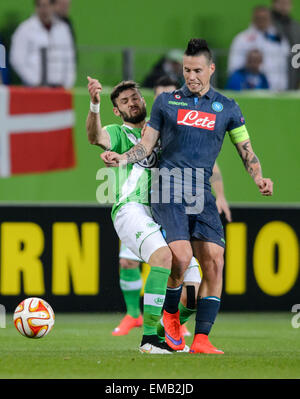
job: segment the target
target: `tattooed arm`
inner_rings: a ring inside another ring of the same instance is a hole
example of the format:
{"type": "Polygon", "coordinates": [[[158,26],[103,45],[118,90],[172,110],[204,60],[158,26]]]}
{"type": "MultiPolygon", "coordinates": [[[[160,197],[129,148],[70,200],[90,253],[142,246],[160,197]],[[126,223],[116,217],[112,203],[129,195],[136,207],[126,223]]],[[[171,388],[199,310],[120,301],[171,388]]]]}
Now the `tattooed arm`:
{"type": "Polygon", "coordinates": [[[238,152],[243,162],[246,169],[255,182],[255,180],[262,178],[262,171],[260,163],[257,157],[253,151],[251,144],[249,139],[247,140],[237,144],[236,145],[238,152]]]}
{"type": "Polygon", "coordinates": [[[143,133],[143,136],[140,142],[132,148],[127,152],[123,154],[122,153],[122,158],[126,160],[126,163],[134,163],[143,160],[143,159],[151,154],[153,149],[155,146],[159,137],[159,132],[151,127],[147,125],[143,133]]]}
{"type": "Polygon", "coordinates": [[[243,162],[246,169],[258,187],[262,195],[268,196],[272,195],[273,191],[273,183],[271,179],[267,178],[263,178],[262,173],[261,165],[256,155],[253,150],[249,139],[236,144],[237,150],[243,162]]]}
{"type": "Polygon", "coordinates": [[[147,126],[144,131],[141,141],[129,150],[121,155],[114,152],[109,152],[101,154],[101,157],[107,166],[112,167],[118,166],[122,163],[126,164],[127,163],[134,163],[142,160],[151,154],[153,149],[154,148],[159,137],[159,132],[149,126],[147,126]]]}
{"type": "Polygon", "coordinates": [[[124,154],[126,162],[127,163],[134,163],[139,161],[150,155],[147,150],[147,147],[141,142],[137,144],[127,152],[124,154]]]}

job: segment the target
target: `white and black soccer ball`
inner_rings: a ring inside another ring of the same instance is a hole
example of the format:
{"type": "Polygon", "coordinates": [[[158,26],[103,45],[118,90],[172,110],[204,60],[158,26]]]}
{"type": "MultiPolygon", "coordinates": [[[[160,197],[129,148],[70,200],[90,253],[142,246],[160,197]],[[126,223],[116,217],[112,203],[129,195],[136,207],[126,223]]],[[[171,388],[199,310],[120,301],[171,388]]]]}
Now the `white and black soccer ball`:
{"type": "Polygon", "coordinates": [[[47,335],[52,329],[54,325],[55,321],[55,315],[50,305],[44,300],[40,298],[32,297],[24,300],[19,304],[15,310],[14,315],[14,323],[17,330],[24,336],[30,338],[41,338],[47,335]]]}

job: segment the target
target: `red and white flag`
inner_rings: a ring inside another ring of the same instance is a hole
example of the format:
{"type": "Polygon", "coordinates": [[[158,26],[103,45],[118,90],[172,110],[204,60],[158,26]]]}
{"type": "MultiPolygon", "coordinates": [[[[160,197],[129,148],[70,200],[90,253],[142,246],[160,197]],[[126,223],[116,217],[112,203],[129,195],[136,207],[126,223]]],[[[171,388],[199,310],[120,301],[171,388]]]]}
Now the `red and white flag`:
{"type": "Polygon", "coordinates": [[[0,177],[7,177],[13,174],[38,173],[60,169],[71,168],[75,166],[75,155],[73,139],[74,114],[72,102],[72,93],[63,89],[12,87],[0,86],[0,177]]]}

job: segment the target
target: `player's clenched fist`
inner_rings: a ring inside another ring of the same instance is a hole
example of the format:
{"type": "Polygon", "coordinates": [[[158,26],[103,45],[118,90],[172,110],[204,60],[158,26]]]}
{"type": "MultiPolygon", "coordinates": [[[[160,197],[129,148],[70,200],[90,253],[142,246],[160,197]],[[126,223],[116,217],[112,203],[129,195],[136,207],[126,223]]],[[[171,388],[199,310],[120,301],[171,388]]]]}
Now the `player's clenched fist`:
{"type": "Polygon", "coordinates": [[[102,90],[102,87],[100,83],[97,79],[92,79],[92,78],[88,76],[87,78],[88,80],[88,88],[90,96],[91,102],[94,104],[99,104],[100,102],[100,94],[102,90]]]}
{"type": "Polygon", "coordinates": [[[256,182],[257,186],[258,186],[259,190],[263,196],[271,196],[273,193],[273,182],[271,179],[267,178],[261,178],[260,180],[256,182]]]}
{"type": "Polygon", "coordinates": [[[107,151],[100,154],[100,156],[104,162],[107,167],[118,167],[120,163],[121,159],[121,155],[117,153],[111,151],[107,151]]]}

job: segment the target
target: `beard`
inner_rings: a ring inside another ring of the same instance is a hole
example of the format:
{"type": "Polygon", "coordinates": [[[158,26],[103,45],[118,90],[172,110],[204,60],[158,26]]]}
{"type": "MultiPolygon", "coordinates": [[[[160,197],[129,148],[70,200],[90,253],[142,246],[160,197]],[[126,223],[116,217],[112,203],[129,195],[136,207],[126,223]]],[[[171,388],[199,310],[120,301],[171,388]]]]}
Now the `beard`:
{"type": "Polygon", "coordinates": [[[145,105],[144,105],[140,108],[140,112],[134,116],[131,116],[126,113],[119,110],[119,111],[124,122],[128,122],[133,124],[137,124],[145,120],[147,113],[145,105]]]}

